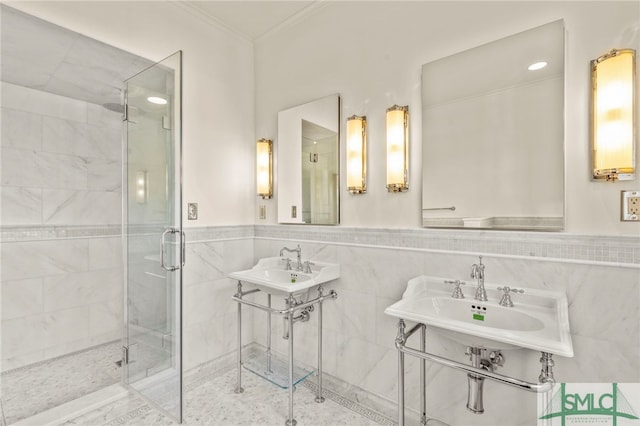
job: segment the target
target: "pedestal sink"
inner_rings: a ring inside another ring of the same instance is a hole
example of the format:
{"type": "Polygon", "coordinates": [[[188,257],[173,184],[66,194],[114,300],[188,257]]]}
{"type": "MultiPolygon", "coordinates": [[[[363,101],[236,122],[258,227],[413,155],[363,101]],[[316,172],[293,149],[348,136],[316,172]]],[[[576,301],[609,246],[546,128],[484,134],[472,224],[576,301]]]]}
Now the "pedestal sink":
{"type": "Polygon", "coordinates": [[[401,300],[385,309],[386,314],[399,318],[395,345],[398,350],[398,402],[399,426],[404,426],[405,399],[404,394],[404,356],[409,355],[420,358],[420,400],[423,417],[426,409],[426,360],[468,373],[467,408],[475,414],[484,413],[483,386],[486,379],[531,392],[545,393],[551,390],[555,381],[553,373],[553,354],[572,358],[573,351],[569,327],[567,298],[564,293],[537,289],[517,289],[484,282],[485,295],[478,291],[480,301],[475,299],[476,289],[474,283],[463,290],[461,281],[429,276],[419,276],[410,280],[401,300]],[[497,373],[495,369],[503,365],[505,360],[501,350],[524,348],[541,351],[541,368],[537,383],[497,373]],[[426,351],[427,334],[433,331],[466,346],[466,352],[470,359],[470,365],[426,351]],[[414,333],[420,336],[419,349],[409,346],[408,340],[414,333]],[[406,320],[418,323],[407,331],[406,320]]]}
{"type": "MultiPolygon", "coordinates": [[[[402,299],[387,308],[385,313],[398,318],[425,324],[433,331],[467,346],[495,350],[521,348],[526,348],[568,357],[573,357],[573,351],[569,327],[567,298],[564,293],[537,289],[525,289],[524,294],[513,295],[514,307],[505,307],[498,304],[502,294],[495,284],[485,283],[489,301],[483,302],[477,301],[468,295],[463,299],[453,298],[450,286],[446,284],[444,278],[425,276],[419,276],[409,281],[402,299]]],[[[467,293],[473,294],[473,288],[466,288],[467,293]]],[[[473,287],[471,281],[467,287],[473,287]]]]}
{"type": "MultiPolygon", "coordinates": [[[[269,257],[260,259],[256,265],[250,269],[231,273],[228,277],[252,284],[264,291],[271,294],[284,295],[297,294],[316,286],[336,279],[340,277],[340,265],[338,264],[314,261],[310,264],[311,274],[296,270],[294,261],[293,270],[285,270],[286,261],[279,257],[269,257]]],[[[307,261],[303,260],[302,265],[307,261]]]]}
{"type": "Polygon", "coordinates": [[[296,422],[293,415],[294,393],[295,385],[309,376],[311,372],[307,372],[294,368],[294,324],[299,321],[307,321],[313,311],[317,316],[318,332],[318,356],[316,402],[321,403],[325,400],[322,394],[322,333],[323,303],[338,298],[337,291],[331,290],[325,294],[322,284],[340,278],[340,264],[302,260],[300,245],[295,249],[283,248],[280,253],[285,251],[298,253],[295,261],[280,256],[260,259],[253,268],[229,274],[229,278],[238,280],[237,293],[231,298],[238,303],[237,339],[237,379],[235,393],[242,393],[241,374],[242,366],[275,384],[289,391],[289,412],[286,425],[295,426],[296,422]],[[242,305],[258,309],[266,312],[267,337],[266,352],[257,359],[253,357],[243,364],[242,357],[242,305]],[[271,318],[274,314],[284,317],[283,338],[288,340],[288,362],[277,362],[271,351],[271,318]],[[246,300],[245,295],[266,292],[267,304],[261,304],[254,300],[246,300]],[[284,296],[286,309],[277,309],[272,306],[272,295],[284,296]],[[244,291],[242,286],[246,283],[255,285],[255,289],[244,291]],[[317,286],[317,297],[309,300],[313,295],[308,291],[317,286]]]}

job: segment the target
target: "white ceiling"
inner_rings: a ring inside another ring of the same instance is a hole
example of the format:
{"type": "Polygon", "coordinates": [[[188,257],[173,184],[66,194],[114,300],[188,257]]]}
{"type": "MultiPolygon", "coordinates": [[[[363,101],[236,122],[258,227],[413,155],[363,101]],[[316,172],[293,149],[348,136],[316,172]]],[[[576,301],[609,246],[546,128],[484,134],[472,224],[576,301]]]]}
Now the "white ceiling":
{"type": "Polygon", "coordinates": [[[187,1],[181,2],[182,5],[188,7],[234,32],[250,40],[255,40],[300,14],[306,9],[312,6],[318,0],[310,1],[250,1],[237,0],[233,1],[187,1]]]}

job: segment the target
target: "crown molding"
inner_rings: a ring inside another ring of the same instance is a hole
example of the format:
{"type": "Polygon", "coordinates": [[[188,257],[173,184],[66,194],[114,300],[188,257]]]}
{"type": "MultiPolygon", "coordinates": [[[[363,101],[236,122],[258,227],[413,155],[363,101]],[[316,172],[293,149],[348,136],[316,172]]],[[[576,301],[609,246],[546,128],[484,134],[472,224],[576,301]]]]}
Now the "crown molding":
{"type": "Polygon", "coordinates": [[[245,34],[233,28],[220,19],[208,13],[196,4],[193,2],[186,0],[173,0],[168,3],[186,12],[190,15],[215,28],[221,30],[229,35],[247,43],[252,44],[253,40],[245,34]]]}
{"type": "Polygon", "coordinates": [[[245,42],[253,44],[266,38],[286,28],[307,18],[307,17],[329,5],[330,1],[326,0],[317,0],[295,13],[257,37],[253,39],[246,34],[232,27],[219,18],[206,11],[195,2],[187,0],[171,0],[169,3],[194,17],[199,19],[205,23],[223,31],[228,34],[245,42]]]}

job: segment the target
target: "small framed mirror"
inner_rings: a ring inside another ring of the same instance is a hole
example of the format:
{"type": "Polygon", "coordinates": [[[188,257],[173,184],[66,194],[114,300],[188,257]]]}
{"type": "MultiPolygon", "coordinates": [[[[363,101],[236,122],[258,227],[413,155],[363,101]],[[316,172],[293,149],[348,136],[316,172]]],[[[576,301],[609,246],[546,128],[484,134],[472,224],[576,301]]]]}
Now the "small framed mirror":
{"type": "Polygon", "coordinates": [[[339,221],[339,179],[340,97],[336,94],[285,110],[278,112],[277,169],[278,223],[326,225],[337,225],[339,221]]]}

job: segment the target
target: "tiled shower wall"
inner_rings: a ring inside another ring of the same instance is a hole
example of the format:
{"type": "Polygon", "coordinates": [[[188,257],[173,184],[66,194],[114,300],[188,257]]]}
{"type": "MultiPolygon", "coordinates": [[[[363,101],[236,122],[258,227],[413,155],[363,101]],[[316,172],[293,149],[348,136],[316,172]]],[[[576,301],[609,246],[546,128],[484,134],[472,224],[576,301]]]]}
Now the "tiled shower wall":
{"type": "Polygon", "coordinates": [[[122,123],[120,114],[109,111],[97,105],[2,82],[2,225],[116,225],[121,223],[121,178],[122,123]]]}
{"type": "Polygon", "coordinates": [[[122,253],[120,235],[121,211],[121,156],[122,124],[120,115],[93,104],[2,82],[2,154],[1,158],[2,232],[1,248],[2,264],[2,367],[4,371],[120,338],[122,331],[122,253]]]}
{"type": "MultiPolygon", "coordinates": [[[[397,351],[394,346],[398,320],[384,314],[384,309],[401,298],[409,278],[424,274],[466,281],[465,293],[470,294],[474,287],[468,273],[480,253],[486,266],[486,282],[511,286],[557,290],[567,294],[574,352],[574,358],[555,357],[555,379],[566,382],[640,382],[640,237],[605,237],[544,233],[326,227],[281,226],[256,226],[255,259],[276,255],[282,246],[301,245],[304,258],[340,263],[342,277],[325,287],[338,291],[338,299],[324,303],[324,371],[335,379],[332,384],[342,394],[395,418],[397,395],[397,351]]],[[[467,380],[465,373],[427,362],[427,415],[450,424],[503,425],[530,425],[536,423],[536,395],[487,380],[484,387],[484,415],[475,415],[466,410],[467,380]]],[[[539,352],[527,350],[503,351],[507,363],[496,372],[535,382],[540,372],[539,352]]],[[[296,323],[294,328],[296,359],[313,366],[316,358],[317,336],[317,315],[313,313],[308,323],[296,323]]],[[[464,363],[469,362],[462,345],[428,332],[427,350],[464,363]]],[[[407,355],[407,416],[412,422],[418,418],[418,362],[407,355]]],[[[287,354],[287,341],[280,338],[282,327],[281,321],[274,321],[273,346],[281,354],[287,354]]],[[[255,313],[255,341],[264,344],[265,331],[263,314],[255,313]]],[[[416,336],[408,344],[415,348],[419,347],[416,336]]]]}

